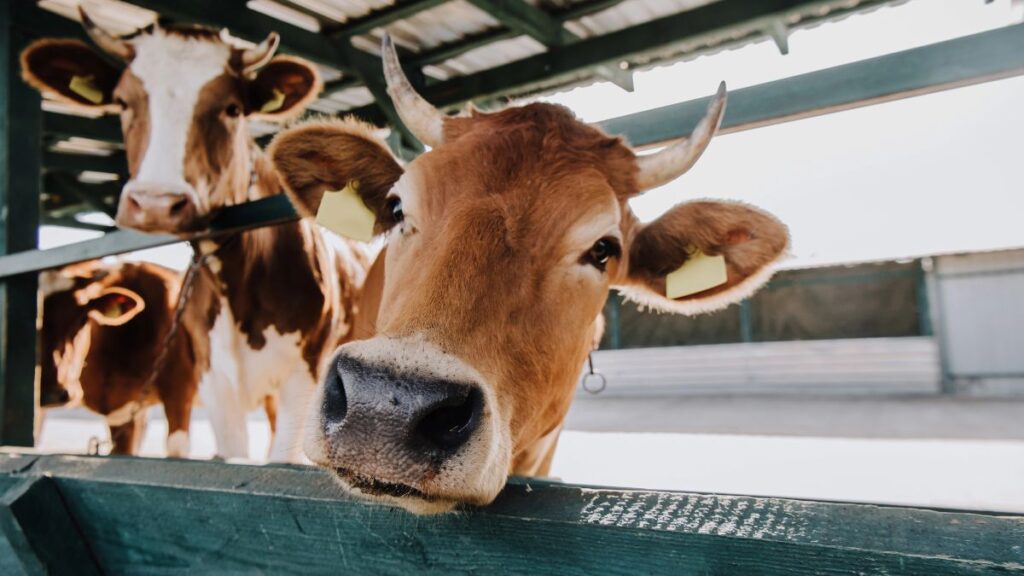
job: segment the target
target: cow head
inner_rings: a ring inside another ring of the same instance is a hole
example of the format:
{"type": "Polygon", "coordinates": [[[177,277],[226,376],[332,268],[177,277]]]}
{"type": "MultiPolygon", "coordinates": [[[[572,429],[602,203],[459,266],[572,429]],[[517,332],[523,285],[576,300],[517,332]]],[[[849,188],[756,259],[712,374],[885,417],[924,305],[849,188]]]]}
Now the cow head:
{"type": "Polygon", "coordinates": [[[41,403],[43,407],[82,403],[84,393],[80,378],[90,347],[91,323],[100,326],[121,326],[130,321],[145,309],[145,301],[138,293],[122,285],[124,281],[121,266],[105,266],[96,261],[41,273],[40,288],[43,303],[42,312],[43,324],[41,332],[41,403]]]}
{"type": "Polygon", "coordinates": [[[246,118],[281,120],[294,116],[318,92],[321,84],[317,70],[307,62],[291,57],[273,57],[279,41],[275,32],[255,48],[241,49],[223,32],[202,28],[162,27],[157,24],[121,39],[97,27],[83,11],[82,20],[89,35],[101,49],[125,66],[121,69],[77,40],[42,39],[29,46],[21,55],[23,77],[32,85],[76,106],[120,114],[131,178],[122,191],[116,219],[119,226],[151,232],[184,233],[203,228],[211,215],[220,207],[246,201],[253,178],[252,143],[246,127],[246,118]]]}
{"type": "Polygon", "coordinates": [[[627,200],[678,177],[694,164],[717,129],[726,103],[723,86],[690,138],[653,155],[639,156],[621,140],[579,121],[563,107],[540,103],[462,117],[445,117],[416,94],[404,77],[389,39],[383,49],[389,92],[405,124],[432,149],[402,169],[366,129],[350,122],[306,124],[280,134],[270,148],[271,157],[294,201],[308,214],[316,211],[325,192],[353,185],[377,218],[378,230],[387,232],[386,272],[376,337],[342,346],[320,387],[307,432],[306,452],[313,461],[332,470],[348,489],[423,513],[447,510],[457,503],[487,504],[496,496],[509,474],[546,474],[555,442],[610,286],[653,309],[688,314],[721,308],[748,295],[768,278],[771,264],[783,255],[789,242],[786,227],[766,212],[735,202],[697,201],[679,204],[654,221],[643,225],[628,207],[627,200]],[[723,284],[675,299],[666,297],[666,276],[689,261],[697,251],[724,257],[727,277],[723,284]]]}

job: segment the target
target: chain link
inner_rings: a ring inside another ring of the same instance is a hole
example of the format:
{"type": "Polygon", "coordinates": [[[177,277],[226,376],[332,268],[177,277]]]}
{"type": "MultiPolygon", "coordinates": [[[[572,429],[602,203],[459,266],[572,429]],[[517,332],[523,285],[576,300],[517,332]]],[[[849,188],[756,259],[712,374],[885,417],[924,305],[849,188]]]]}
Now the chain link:
{"type": "MultiPolygon", "coordinates": [[[[179,331],[185,308],[194,288],[195,281],[204,265],[220,248],[207,253],[202,253],[193,245],[193,255],[180,289],[174,313],[171,324],[163,339],[161,348],[154,362],[152,370],[139,392],[139,400],[129,413],[128,424],[134,424],[136,418],[140,412],[146,409],[145,400],[155,387],[158,378],[167,361],[173,341],[179,331]]],[[[99,455],[100,447],[106,444],[95,437],[90,437],[86,453],[93,455],[99,455]]],[[[111,431],[112,437],[109,443],[111,448],[124,433],[125,428],[120,428],[111,431]]]]}

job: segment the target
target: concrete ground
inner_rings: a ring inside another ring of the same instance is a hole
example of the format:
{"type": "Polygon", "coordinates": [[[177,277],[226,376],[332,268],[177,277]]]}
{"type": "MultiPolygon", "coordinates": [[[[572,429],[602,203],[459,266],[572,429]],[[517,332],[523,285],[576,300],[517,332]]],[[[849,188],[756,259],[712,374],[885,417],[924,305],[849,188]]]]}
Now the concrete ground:
{"type": "MultiPolygon", "coordinates": [[[[723,397],[620,398],[598,396],[578,399],[570,413],[551,472],[566,482],[596,485],[789,497],[1024,513],[1024,401],[924,398],[833,398],[723,397]]],[[[104,423],[81,409],[49,412],[42,428],[40,449],[53,452],[84,453],[90,437],[106,438],[104,423]]],[[[193,421],[192,456],[208,459],[214,452],[211,428],[200,408],[193,421]]],[[[255,414],[249,419],[250,453],[254,460],[263,459],[270,441],[267,420],[255,414]]],[[[163,456],[166,424],[155,409],[143,446],[142,455],[163,456]]]]}

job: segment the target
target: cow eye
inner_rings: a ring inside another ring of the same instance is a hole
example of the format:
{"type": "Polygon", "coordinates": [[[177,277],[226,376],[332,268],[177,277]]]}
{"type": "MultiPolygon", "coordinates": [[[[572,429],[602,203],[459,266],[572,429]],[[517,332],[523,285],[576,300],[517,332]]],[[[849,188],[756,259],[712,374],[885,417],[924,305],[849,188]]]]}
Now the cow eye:
{"type": "Polygon", "coordinates": [[[398,224],[404,222],[404,215],[401,198],[395,196],[387,198],[386,205],[387,213],[391,216],[393,223],[398,224]]]}
{"type": "Polygon", "coordinates": [[[241,112],[240,107],[236,104],[233,103],[228,105],[225,109],[225,114],[230,117],[234,118],[239,116],[241,112]]]}
{"type": "Polygon", "coordinates": [[[592,265],[603,272],[606,269],[607,263],[611,258],[620,256],[621,250],[620,246],[616,238],[607,237],[598,240],[582,258],[583,263],[592,265]]]}

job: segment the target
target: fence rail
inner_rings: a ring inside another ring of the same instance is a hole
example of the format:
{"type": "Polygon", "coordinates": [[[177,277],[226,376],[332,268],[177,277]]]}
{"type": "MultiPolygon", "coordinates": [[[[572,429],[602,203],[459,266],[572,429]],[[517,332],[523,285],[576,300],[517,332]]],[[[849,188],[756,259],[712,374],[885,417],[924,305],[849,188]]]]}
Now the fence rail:
{"type": "Polygon", "coordinates": [[[513,479],[491,507],[421,518],[393,508],[354,501],[343,495],[327,471],[301,466],[250,467],[212,462],[64,456],[0,453],[0,570],[5,573],[70,572],[81,573],[223,572],[437,574],[489,572],[545,574],[742,574],[746,575],[865,574],[942,575],[1024,573],[1024,516],[694,493],[594,488],[533,479],[513,479]]]}

